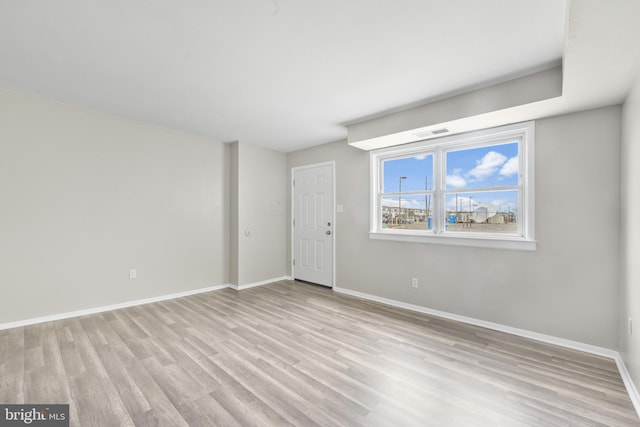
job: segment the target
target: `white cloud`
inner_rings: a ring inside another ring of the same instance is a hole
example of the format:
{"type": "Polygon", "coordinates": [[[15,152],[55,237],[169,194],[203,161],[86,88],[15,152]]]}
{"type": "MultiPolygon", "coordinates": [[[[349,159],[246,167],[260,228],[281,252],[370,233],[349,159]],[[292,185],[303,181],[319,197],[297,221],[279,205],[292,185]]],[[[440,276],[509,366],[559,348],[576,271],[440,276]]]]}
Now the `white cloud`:
{"type": "Polygon", "coordinates": [[[481,159],[483,160],[477,161],[476,167],[470,171],[469,171],[467,175],[477,179],[481,180],[494,174],[498,169],[501,166],[507,162],[507,157],[500,153],[494,151],[490,151],[481,159]]]}
{"type": "Polygon", "coordinates": [[[457,173],[452,174],[454,175],[447,175],[446,178],[446,182],[448,187],[457,188],[461,188],[465,187],[467,183],[465,179],[460,175],[457,173]]]}
{"type": "Polygon", "coordinates": [[[505,163],[504,164],[500,170],[499,174],[502,176],[507,177],[517,174],[518,174],[519,170],[519,165],[517,156],[511,158],[505,163]]]}
{"type": "Polygon", "coordinates": [[[497,211],[501,211],[516,210],[516,202],[512,200],[500,199],[495,200],[491,201],[490,205],[497,211]]]}
{"type": "Polygon", "coordinates": [[[417,160],[423,160],[429,156],[431,155],[428,153],[424,153],[413,157],[417,160]]]}

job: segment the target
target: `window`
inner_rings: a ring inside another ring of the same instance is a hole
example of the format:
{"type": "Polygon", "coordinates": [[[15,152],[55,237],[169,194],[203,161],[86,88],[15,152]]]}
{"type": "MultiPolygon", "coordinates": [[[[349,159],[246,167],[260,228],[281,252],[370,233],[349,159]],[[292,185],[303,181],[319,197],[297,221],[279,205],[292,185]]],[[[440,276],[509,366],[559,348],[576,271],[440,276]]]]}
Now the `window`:
{"type": "Polygon", "coordinates": [[[534,150],[534,122],[518,124],[442,138],[428,140],[371,152],[371,238],[378,239],[530,250],[535,250],[534,229],[534,186],[533,172],[534,150]]]}

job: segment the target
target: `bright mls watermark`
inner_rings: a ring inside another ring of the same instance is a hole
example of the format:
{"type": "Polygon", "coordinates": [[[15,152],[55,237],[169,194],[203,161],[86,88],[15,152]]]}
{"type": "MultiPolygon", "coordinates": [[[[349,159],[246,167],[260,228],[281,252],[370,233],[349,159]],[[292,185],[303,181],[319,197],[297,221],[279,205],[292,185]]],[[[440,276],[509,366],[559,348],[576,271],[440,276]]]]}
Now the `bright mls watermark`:
{"type": "Polygon", "coordinates": [[[0,427],[19,426],[59,427],[69,427],[69,404],[0,404],[0,427]]]}

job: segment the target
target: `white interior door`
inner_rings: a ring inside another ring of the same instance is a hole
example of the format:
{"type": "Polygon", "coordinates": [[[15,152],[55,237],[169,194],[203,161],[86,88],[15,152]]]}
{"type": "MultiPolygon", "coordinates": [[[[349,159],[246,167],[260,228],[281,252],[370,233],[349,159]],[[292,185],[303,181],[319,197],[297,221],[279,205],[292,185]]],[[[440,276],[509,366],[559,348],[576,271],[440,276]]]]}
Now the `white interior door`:
{"type": "Polygon", "coordinates": [[[294,278],[326,286],[333,287],[334,215],[334,202],[333,163],[294,169],[293,174],[294,213],[293,220],[294,257],[293,262],[294,278]]]}

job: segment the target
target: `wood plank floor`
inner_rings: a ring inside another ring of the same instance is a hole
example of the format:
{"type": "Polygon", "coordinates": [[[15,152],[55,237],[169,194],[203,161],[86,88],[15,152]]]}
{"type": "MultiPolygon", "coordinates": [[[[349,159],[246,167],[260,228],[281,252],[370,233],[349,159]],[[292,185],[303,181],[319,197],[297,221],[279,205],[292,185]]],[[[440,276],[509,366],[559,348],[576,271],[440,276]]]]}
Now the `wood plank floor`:
{"type": "Polygon", "coordinates": [[[0,403],[70,403],[71,425],[78,426],[511,426],[640,426],[614,361],[489,330],[348,297],[320,287],[286,281],[238,292],[230,289],[65,320],[0,331],[0,403]]]}

